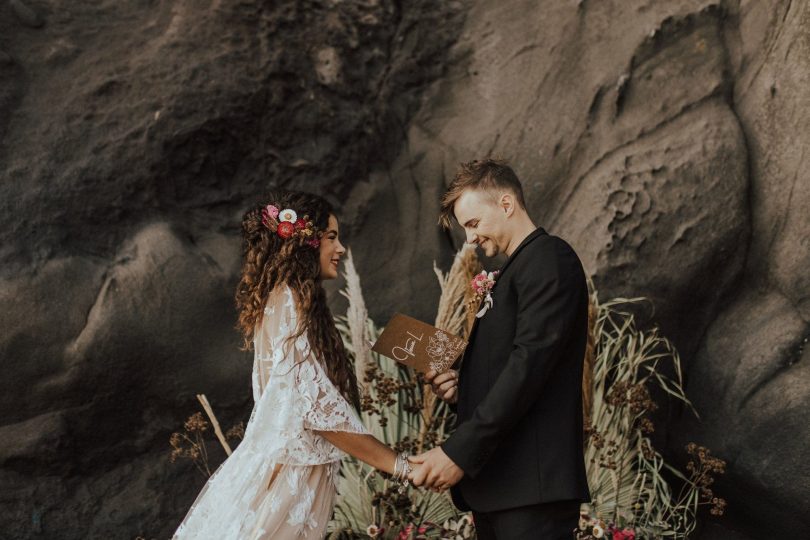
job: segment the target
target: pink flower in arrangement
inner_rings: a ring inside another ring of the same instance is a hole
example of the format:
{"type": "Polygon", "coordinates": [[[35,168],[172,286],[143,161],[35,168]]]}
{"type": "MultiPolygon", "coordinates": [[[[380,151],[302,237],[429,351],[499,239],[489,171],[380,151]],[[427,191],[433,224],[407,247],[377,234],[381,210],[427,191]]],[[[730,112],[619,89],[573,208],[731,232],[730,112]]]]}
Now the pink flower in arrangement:
{"type": "MultiPolygon", "coordinates": [[[[411,536],[415,529],[418,535],[423,535],[428,531],[428,526],[424,525],[417,526],[413,523],[409,523],[405,528],[400,530],[399,534],[396,540],[410,540],[411,536]]],[[[421,536],[416,537],[421,539],[421,536]]]]}
{"type": "Polygon", "coordinates": [[[266,211],[268,215],[274,219],[277,219],[279,214],[279,210],[276,206],[272,205],[267,205],[264,210],[265,211],[266,211]]]}
{"type": "Polygon", "coordinates": [[[613,540],[635,540],[635,531],[630,528],[626,528],[622,530],[615,530],[612,535],[613,540]]]}
{"type": "Polygon", "coordinates": [[[290,238],[295,232],[294,224],[288,221],[285,221],[280,223],[279,224],[276,232],[280,238],[286,239],[290,238]]]}
{"type": "Polygon", "coordinates": [[[410,522],[405,528],[401,530],[398,536],[397,540],[408,540],[408,539],[414,528],[414,524],[410,522]]]}
{"type": "Polygon", "coordinates": [[[306,243],[310,246],[317,249],[320,245],[320,239],[318,238],[307,239],[306,243]]]}

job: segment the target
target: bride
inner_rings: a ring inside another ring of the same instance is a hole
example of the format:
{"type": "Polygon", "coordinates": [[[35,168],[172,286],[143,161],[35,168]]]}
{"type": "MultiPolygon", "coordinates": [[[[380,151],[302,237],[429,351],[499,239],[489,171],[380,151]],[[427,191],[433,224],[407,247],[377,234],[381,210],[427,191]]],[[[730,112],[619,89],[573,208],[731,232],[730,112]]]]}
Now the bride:
{"type": "Polygon", "coordinates": [[[406,484],[412,466],[404,454],[397,454],[366,431],[356,412],[359,407],[357,381],[326,302],[322,280],[337,278],[339,260],[345,251],[339,240],[338,222],[330,205],[323,198],[307,193],[281,191],[270,195],[266,201],[248,211],[243,217],[243,270],[236,294],[239,324],[247,348],[251,342],[255,351],[252,380],[254,406],[241,444],[210,478],[172,538],[179,539],[323,539],[335,503],[337,474],[344,451],[406,484]]]}

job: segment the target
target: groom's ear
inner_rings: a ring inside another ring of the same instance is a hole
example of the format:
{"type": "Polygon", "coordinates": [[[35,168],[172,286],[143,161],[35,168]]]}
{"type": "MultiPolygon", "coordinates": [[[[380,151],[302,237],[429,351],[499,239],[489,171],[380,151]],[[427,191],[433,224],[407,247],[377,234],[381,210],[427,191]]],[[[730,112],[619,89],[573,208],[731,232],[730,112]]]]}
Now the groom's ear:
{"type": "Polygon", "coordinates": [[[506,214],[506,217],[511,217],[514,213],[516,207],[516,203],[515,198],[511,193],[506,192],[501,195],[499,201],[499,206],[502,211],[506,214]]]}

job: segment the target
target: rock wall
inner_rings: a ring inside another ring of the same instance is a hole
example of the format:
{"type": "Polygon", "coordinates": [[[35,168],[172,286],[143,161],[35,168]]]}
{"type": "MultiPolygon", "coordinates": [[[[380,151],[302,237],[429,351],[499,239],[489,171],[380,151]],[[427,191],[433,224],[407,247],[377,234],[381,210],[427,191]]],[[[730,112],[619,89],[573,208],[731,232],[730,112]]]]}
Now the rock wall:
{"type": "Polygon", "coordinates": [[[455,39],[462,6],[435,2],[350,1],[212,2],[187,1],[62,3],[53,1],[17,0],[0,3],[0,299],[0,357],[5,375],[0,380],[0,526],[1,538],[165,538],[171,535],[204,482],[188,463],[169,464],[168,436],[196,409],[195,393],[206,393],[225,428],[249,415],[251,404],[249,378],[253,357],[239,351],[233,296],[240,263],[239,224],[243,210],[272,185],[299,187],[327,194],[339,207],[354,187],[369,180],[369,167],[386,162],[405,137],[402,129],[415,108],[422,88],[444,72],[444,52],[455,39]]]}
{"type": "Polygon", "coordinates": [[[167,464],[167,437],[195,407],[193,394],[206,393],[226,425],[249,412],[249,356],[239,352],[231,297],[239,266],[238,224],[242,209],[271,184],[318,190],[337,202],[375,320],[382,322],[396,309],[430,320],[438,291],[430,260],[446,266],[461,238],[435,227],[439,197],[459,162],[492,153],[510,160],[523,181],[535,221],[573,243],[604,296],[649,296],[655,303],[654,319],[677,344],[687,367],[688,392],[702,419],[671,410],[662,437],[674,457],[690,439],[707,445],[729,461],[729,471],[716,488],[730,503],[727,517],[706,523],[699,537],[742,540],[788,536],[806,528],[810,483],[804,462],[810,394],[806,344],[810,331],[808,175],[810,96],[810,5],[794,1],[694,0],[438,2],[343,1],[94,3],[67,6],[53,1],[13,0],[0,5],[0,295],[0,356],[6,375],[0,383],[0,527],[11,538],[168,536],[202,485],[189,467],[167,464]]]}

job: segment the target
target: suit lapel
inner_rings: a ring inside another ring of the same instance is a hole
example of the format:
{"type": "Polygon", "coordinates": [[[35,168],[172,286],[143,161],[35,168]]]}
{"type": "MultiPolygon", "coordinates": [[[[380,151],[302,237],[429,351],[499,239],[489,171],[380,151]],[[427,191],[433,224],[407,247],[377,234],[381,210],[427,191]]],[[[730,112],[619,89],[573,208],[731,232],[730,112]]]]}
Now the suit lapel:
{"type": "MultiPolygon", "coordinates": [[[[505,271],[523,248],[539,236],[547,234],[545,230],[539,227],[538,227],[522,241],[500,269],[499,271],[498,278],[493,286],[491,292],[493,292],[502,278],[505,271]]],[[[468,347],[473,342],[480,318],[476,317],[468,337],[468,347]]],[[[479,303],[478,308],[480,311],[481,307],[481,303],[479,303]]]]}

